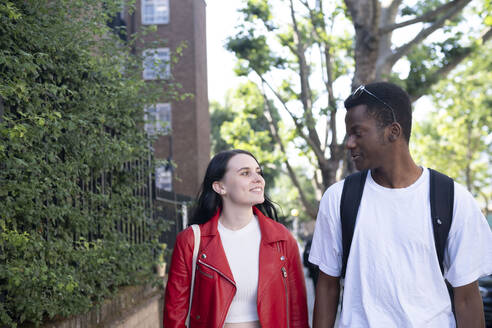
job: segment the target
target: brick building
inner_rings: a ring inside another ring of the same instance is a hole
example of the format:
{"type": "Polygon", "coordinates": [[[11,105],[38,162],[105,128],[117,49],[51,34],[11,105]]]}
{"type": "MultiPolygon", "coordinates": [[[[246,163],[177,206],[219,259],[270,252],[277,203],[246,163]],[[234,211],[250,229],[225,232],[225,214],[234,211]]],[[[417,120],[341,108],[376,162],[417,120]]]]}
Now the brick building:
{"type": "Polygon", "coordinates": [[[143,78],[151,84],[153,80],[164,78],[170,73],[183,87],[182,92],[190,93],[195,96],[179,102],[165,102],[165,98],[154,108],[147,108],[147,119],[156,123],[146,124],[145,129],[150,133],[163,128],[159,121],[166,122],[171,132],[159,138],[154,145],[156,159],[170,159],[178,166],[174,167],[168,166],[158,168],[156,176],[156,185],[160,189],[191,197],[196,195],[210,157],[210,123],[207,88],[206,41],[206,0],[137,0],[133,14],[124,13],[123,18],[129,34],[139,30],[144,25],[157,25],[157,32],[145,36],[138,43],[136,53],[147,55],[144,63],[143,78]],[[184,41],[187,45],[178,63],[169,69],[170,54],[184,41]],[[155,48],[150,44],[158,39],[166,42],[163,48],[155,48]]]}

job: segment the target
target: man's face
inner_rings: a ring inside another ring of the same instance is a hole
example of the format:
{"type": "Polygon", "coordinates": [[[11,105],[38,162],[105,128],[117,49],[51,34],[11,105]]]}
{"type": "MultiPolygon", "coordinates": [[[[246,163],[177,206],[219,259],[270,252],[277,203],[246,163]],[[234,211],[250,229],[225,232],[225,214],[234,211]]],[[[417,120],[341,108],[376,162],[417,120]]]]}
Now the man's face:
{"type": "Polygon", "coordinates": [[[348,109],[345,119],[347,138],[346,146],[350,151],[352,160],[358,170],[369,169],[374,169],[380,167],[386,162],[390,149],[388,147],[389,143],[385,139],[385,129],[379,126],[377,121],[367,113],[367,105],[359,105],[352,108],[348,109]]]}

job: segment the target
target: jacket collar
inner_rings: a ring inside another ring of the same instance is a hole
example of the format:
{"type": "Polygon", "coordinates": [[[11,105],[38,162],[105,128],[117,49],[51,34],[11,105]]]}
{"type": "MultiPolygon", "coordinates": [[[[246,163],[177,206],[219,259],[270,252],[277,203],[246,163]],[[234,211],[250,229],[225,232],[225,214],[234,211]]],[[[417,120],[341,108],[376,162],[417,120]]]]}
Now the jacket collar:
{"type": "MultiPolygon", "coordinates": [[[[266,216],[257,208],[253,205],[253,213],[257,216],[262,236],[262,240],[267,243],[271,243],[276,242],[280,240],[286,240],[286,235],[283,233],[283,229],[279,229],[276,222],[266,216]]],[[[218,209],[214,216],[207,222],[202,225],[201,232],[203,236],[210,236],[217,235],[218,231],[217,228],[220,215],[221,209],[218,209]]]]}

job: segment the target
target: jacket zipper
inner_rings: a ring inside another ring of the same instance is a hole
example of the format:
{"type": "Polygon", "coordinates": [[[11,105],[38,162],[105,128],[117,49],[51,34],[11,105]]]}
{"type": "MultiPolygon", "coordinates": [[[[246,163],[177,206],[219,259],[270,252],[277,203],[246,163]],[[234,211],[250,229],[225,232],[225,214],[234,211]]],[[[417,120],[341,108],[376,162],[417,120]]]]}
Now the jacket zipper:
{"type": "Polygon", "coordinates": [[[285,290],[286,298],[286,305],[287,323],[287,328],[291,327],[290,326],[289,305],[289,299],[287,283],[287,271],[284,266],[281,269],[282,273],[284,286],[285,290]]]}
{"type": "Polygon", "coordinates": [[[226,279],[227,280],[237,288],[237,287],[234,281],[227,277],[227,276],[217,269],[205,263],[200,260],[198,260],[199,263],[207,267],[216,272],[226,279]]]}
{"type": "MultiPolygon", "coordinates": [[[[200,260],[198,260],[199,263],[203,265],[216,272],[223,277],[228,281],[237,289],[237,287],[234,281],[227,277],[227,276],[217,269],[205,263],[200,260]]],[[[221,320],[221,326],[224,324],[225,318],[227,314],[227,312],[226,311],[221,320]]],[[[234,296],[234,294],[233,294],[228,303],[228,308],[229,308],[231,303],[234,296]]]]}

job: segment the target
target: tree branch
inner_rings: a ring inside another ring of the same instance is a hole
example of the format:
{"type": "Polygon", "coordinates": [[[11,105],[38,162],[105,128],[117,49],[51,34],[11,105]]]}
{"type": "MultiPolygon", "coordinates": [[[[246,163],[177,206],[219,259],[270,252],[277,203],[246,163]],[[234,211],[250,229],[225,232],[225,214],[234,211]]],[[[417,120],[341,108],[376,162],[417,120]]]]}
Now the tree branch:
{"type": "MultiPolygon", "coordinates": [[[[300,71],[299,73],[301,86],[301,101],[303,105],[305,121],[308,132],[309,138],[316,146],[319,150],[321,147],[321,143],[315,127],[316,123],[312,113],[312,100],[311,98],[312,94],[309,82],[309,69],[304,51],[304,45],[302,41],[302,37],[300,31],[299,31],[292,0],[290,0],[290,9],[294,32],[294,41],[297,45],[296,53],[295,53],[298,58],[300,71]]],[[[320,159],[324,159],[324,154],[321,154],[320,159]]],[[[318,153],[314,154],[318,157],[318,153]]]]}
{"type": "Polygon", "coordinates": [[[321,199],[323,191],[324,191],[324,187],[321,182],[319,176],[321,174],[319,169],[316,169],[313,176],[313,180],[315,188],[315,189],[317,192],[317,199],[321,199]]]}
{"type": "Polygon", "coordinates": [[[397,61],[404,56],[410,52],[411,48],[417,44],[421,43],[424,39],[438,29],[442,27],[447,20],[452,18],[456,15],[460,13],[461,11],[471,0],[456,0],[456,4],[445,14],[439,18],[436,22],[427,28],[420,31],[412,40],[400,47],[396,49],[394,53],[388,57],[387,62],[389,62],[391,66],[397,61]]]}
{"type": "MultiPolygon", "coordinates": [[[[325,150],[328,145],[328,137],[331,131],[332,139],[331,144],[336,143],[336,137],[332,138],[337,135],[336,116],[337,108],[333,90],[333,73],[331,61],[332,61],[330,51],[331,47],[319,33],[315,25],[314,32],[318,40],[319,47],[321,51],[321,59],[324,55],[324,61],[326,73],[326,81],[323,79],[328,96],[328,104],[330,113],[327,117],[326,132],[322,149],[325,150]]],[[[315,22],[314,11],[309,5],[308,1],[300,1],[307,8],[312,22],[315,22]]],[[[322,1],[320,1],[318,11],[323,14],[323,18],[321,22],[321,27],[325,32],[327,28],[324,18],[324,15],[322,5],[322,1]]]]}
{"type": "Polygon", "coordinates": [[[266,81],[262,75],[260,75],[256,70],[255,72],[259,77],[264,84],[270,89],[278,100],[279,100],[283,107],[292,118],[296,127],[296,130],[301,138],[305,140],[312,149],[315,154],[318,158],[324,158],[324,153],[320,147],[319,143],[317,144],[307,135],[306,135],[302,129],[302,125],[298,122],[298,118],[293,114],[287,106],[285,102],[275,89],[266,81]]]}
{"type": "Polygon", "coordinates": [[[381,14],[381,10],[379,0],[372,0],[372,10],[373,12],[371,26],[373,31],[378,31],[379,27],[379,19],[381,14]]]}
{"type": "Polygon", "coordinates": [[[446,3],[435,9],[427,12],[419,17],[402,22],[381,27],[379,30],[379,34],[382,35],[393,31],[399,28],[405,27],[411,25],[421,22],[425,22],[426,21],[431,20],[440,14],[451,8],[461,1],[459,0],[456,0],[446,3]]]}
{"type": "Polygon", "coordinates": [[[396,13],[403,0],[392,0],[389,6],[386,7],[386,9],[390,12],[394,12],[396,13]]]}
{"type": "MultiPolygon", "coordinates": [[[[300,196],[301,202],[305,209],[307,214],[314,219],[316,218],[317,212],[316,208],[313,204],[309,202],[301,185],[294,170],[290,164],[288,159],[286,157],[285,163],[289,176],[292,182],[298,191],[300,196]]],[[[273,111],[271,107],[268,99],[265,94],[264,85],[262,85],[263,91],[262,93],[264,100],[266,110],[264,115],[269,125],[271,133],[275,141],[279,146],[283,154],[286,154],[286,151],[283,142],[280,137],[277,124],[273,118],[273,111]]]]}
{"type": "MultiPolygon", "coordinates": [[[[469,48],[464,51],[458,56],[454,57],[453,60],[448,63],[436,71],[434,75],[439,77],[444,78],[459,64],[467,57],[473,53],[474,49],[473,48],[469,48]]],[[[483,44],[489,41],[492,37],[492,27],[481,37],[481,43],[483,44]]],[[[424,95],[422,92],[418,94],[414,94],[410,95],[412,102],[414,102],[424,95]]],[[[429,83],[427,87],[431,87],[433,83],[429,83]]],[[[420,90],[424,90],[424,88],[420,90]]]]}

